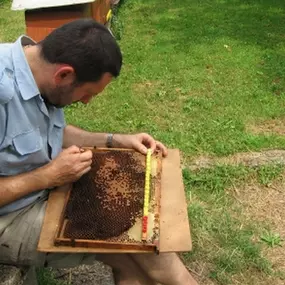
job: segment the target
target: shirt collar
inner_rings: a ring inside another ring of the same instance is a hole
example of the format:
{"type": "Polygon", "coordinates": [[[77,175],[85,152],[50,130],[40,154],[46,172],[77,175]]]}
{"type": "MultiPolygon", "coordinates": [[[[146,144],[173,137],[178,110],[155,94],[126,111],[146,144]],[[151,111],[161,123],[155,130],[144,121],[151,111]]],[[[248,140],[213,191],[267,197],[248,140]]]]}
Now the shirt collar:
{"type": "Polygon", "coordinates": [[[36,83],[29,65],[26,58],[23,50],[23,46],[28,45],[34,45],[36,44],[31,38],[24,36],[20,36],[17,40],[13,45],[12,50],[12,56],[14,68],[14,72],[17,84],[22,97],[24,100],[28,100],[40,94],[39,90],[36,83]]]}

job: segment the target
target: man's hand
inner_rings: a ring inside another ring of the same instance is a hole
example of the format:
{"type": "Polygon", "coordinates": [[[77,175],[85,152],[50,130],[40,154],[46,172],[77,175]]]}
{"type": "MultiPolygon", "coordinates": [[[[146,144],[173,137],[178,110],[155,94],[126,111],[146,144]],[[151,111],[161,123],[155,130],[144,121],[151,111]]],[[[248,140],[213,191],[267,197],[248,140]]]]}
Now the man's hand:
{"type": "Polygon", "coordinates": [[[145,133],[140,133],[138,134],[130,135],[118,134],[114,134],[113,139],[113,145],[114,147],[127,148],[134,149],[144,154],[148,153],[147,152],[147,148],[151,148],[153,152],[155,149],[163,151],[162,152],[163,156],[167,156],[167,149],[161,142],[157,141],[151,136],[145,133]]]}
{"type": "Polygon", "coordinates": [[[92,157],[92,152],[89,150],[82,152],[80,148],[76,146],[72,146],[62,151],[53,161],[51,161],[48,166],[47,164],[49,176],[53,185],[54,186],[58,186],[78,180],[82,175],[86,173],[91,169],[92,157]]]}

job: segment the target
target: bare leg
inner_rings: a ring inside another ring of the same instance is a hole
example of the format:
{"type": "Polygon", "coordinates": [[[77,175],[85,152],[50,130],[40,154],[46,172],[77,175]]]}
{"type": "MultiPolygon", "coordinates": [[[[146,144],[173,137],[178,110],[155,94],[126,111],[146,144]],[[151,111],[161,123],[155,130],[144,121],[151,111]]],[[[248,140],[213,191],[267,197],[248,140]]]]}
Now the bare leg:
{"type": "Polygon", "coordinates": [[[131,256],[135,262],[139,265],[151,279],[156,281],[165,285],[199,285],[193,278],[184,265],[178,256],[174,253],[162,253],[158,255],[152,254],[131,254],[131,256]]]}
{"type": "Polygon", "coordinates": [[[115,281],[116,285],[156,285],[148,276],[128,254],[98,254],[97,257],[98,260],[112,267],[115,281]]]}

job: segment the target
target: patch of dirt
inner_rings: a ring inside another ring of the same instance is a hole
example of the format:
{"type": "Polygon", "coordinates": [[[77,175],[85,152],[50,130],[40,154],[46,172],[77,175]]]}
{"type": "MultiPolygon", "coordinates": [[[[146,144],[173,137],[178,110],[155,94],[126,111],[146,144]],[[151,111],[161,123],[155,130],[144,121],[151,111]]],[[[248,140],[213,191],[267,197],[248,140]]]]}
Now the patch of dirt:
{"type": "Polygon", "coordinates": [[[209,168],[214,167],[218,158],[214,158],[209,156],[198,156],[200,157],[191,158],[190,162],[186,161],[187,160],[183,161],[184,168],[185,167],[191,170],[197,170],[205,168],[209,168]]]}
{"type": "Polygon", "coordinates": [[[187,268],[193,277],[198,283],[200,285],[215,285],[216,283],[206,276],[209,276],[210,270],[213,266],[210,264],[206,262],[200,261],[195,261],[191,263],[191,267],[186,265],[187,268]]]}
{"type": "MultiPolygon", "coordinates": [[[[268,227],[272,233],[279,234],[282,240],[282,247],[270,247],[265,244],[263,246],[262,253],[272,264],[275,272],[281,271],[285,271],[285,183],[285,172],[280,178],[265,186],[261,185],[254,179],[240,186],[236,185],[231,189],[226,190],[230,195],[234,196],[243,209],[243,214],[245,221],[254,221],[268,227]]],[[[285,164],[285,150],[267,150],[259,152],[238,153],[234,155],[220,158],[207,156],[202,156],[192,159],[191,163],[186,164],[190,170],[196,170],[206,168],[210,168],[219,165],[243,165],[251,167],[272,164],[285,164]]],[[[239,274],[232,276],[232,282],[237,285],[239,284],[280,285],[284,285],[285,281],[275,276],[269,276],[261,272],[251,269],[239,274]]],[[[203,264],[197,264],[194,262],[191,266],[194,271],[193,274],[197,279],[200,285],[217,284],[206,277],[210,271],[206,269],[209,265],[203,268],[203,264]]],[[[258,242],[261,236],[257,236],[256,239],[258,242]]]]}
{"type": "Polygon", "coordinates": [[[255,134],[269,134],[284,135],[285,133],[285,118],[283,119],[273,119],[265,121],[252,125],[247,126],[247,131],[252,133],[255,134]]]}
{"type": "Polygon", "coordinates": [[[281,180],[275,181],[273,183],[266,186],[259,185],[255,180],[241,187],[235,186],[235,195],[243,206],[245,216],[249,219],[253,219],[264,223],[269,224],[277,231],[285,237],[285,192],[283,180],[282,178],[281,180]]]}
{"type": "MultiPolygon", "coordinates": [[[[234,192],[237,199],[242,206],[245,217],[249,220],[254,220],[270,227],[270,231],[280,235],[281,239],[285,240],[285,199],[284,178],[278,180],[267,186],[261,186],[255,181],[253,181],[248,184],[241,187],[235,187],[234,192]]],[[[282,241],[282,247],[277,246],[275,247],[270,247],[264,244],[263,251],[264,256],[272,262],[274,270],[285,271],[285,245],[282,241]]],[[[280,283],[276,277],[273,282],[268,276],[264,278],[263,283],[259,279],[258,283],[251,283],[253,284],[264,284],[268,285],[275,284],[284,284],[285,280],[280,280],[280,283]]]]}
{"type": "Polygon", "coordinates": [[[132,87],[134,90],[135,91],[140,91],[151,90],[158,87],[162,85],[162,82],[158,81],[144,81],[146,82],[134,83],[132,86],[132,87]]]}
{"type": "Polygon", "coordinates": [[[284,285],[284,280],[278,279],[275,277],[266,276],[259,271],[248,271],[243,274],[239,274],[235,276],[232,277],[233,283],[231,284],[238,285],[244,284],[257,285],[284,285]]]}
{"type": "Polygon", "coordinates": [[[274,164],[285,164],[285,150],[268,150],[260,152],[252,152],[238,153],[230,156],[224,157],[219,157],[201,156],[191,159],[189,164],[188,162],[186,167],[191,170],[195,170],[203,168],[210,168],[216,165],[243,165],[252,167],[261,165],[274,164]]]}

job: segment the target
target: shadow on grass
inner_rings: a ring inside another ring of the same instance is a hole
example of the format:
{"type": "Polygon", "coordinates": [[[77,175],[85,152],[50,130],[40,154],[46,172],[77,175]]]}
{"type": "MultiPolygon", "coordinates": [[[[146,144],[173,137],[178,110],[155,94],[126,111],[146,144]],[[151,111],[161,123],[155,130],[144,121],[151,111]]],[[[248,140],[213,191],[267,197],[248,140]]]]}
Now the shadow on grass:
{"type": "Polygon", "coordinates": [[[169,34],[169,40],[172,44],[184,42],[190,46],[192,40],[203,43],[206,42],[210,44],[220,38],[228,37],[237,40],[246,44],[260,45],[264,48],[271,48],[285,41],[285,6],[283,0],[272,1],[270,0],[248,1],[244,0],[216,1],[185,1],[175,0],[177,1],[164,2],[163,5],[159,5],[159,0],[157,6],[152,5],[140,7],[137,12],[142,14],[146,17],[146,21],[151,18],[154,14],[166,15],[169,13],[167,20],[164,16],[151,19],[154,29],[163,30],[169,34]]]}
{"type": "Polygon", "coordinates": [[[280,75],[285,73],[285,58],[284,53],[278,52],[279,46],[285,42],[285,6],[283,0],[272,1],[268,0],[251,1],[245,0],[232,0],[228,1],[224,0],[209,1],[185,1],[175,0],[160,5],[158,0],[156,7],[153,4],[140,7],[137,11],[145,17],[145,21],[152,21],[152,29],[162,31],[167,34],[164,38],[159,40],[159,45],[163,46],[168,45],[174,46],[176,51],[189,53],[192,44],[206,44],[210,45],[220,40],[224,40],[226,45],[227,40],[240,42],[239,44],[264,50],[264,57],[260,63],[260,73],[261,79],[273,94],[279,95],[285,91],[285,81],[281,79],[280,75]]]}

